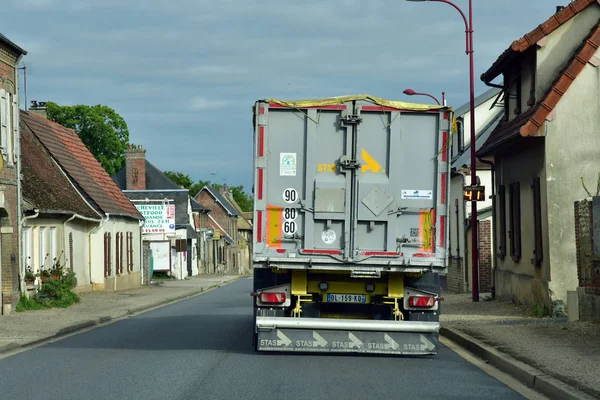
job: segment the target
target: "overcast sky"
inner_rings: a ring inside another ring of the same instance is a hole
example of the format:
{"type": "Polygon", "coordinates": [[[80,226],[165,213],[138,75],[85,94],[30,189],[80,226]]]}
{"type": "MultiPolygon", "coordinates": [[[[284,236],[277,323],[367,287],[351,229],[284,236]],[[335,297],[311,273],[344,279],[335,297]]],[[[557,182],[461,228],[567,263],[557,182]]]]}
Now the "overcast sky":
{"type": "MultiPolygon", "coordinates": [[[[256,100],[271,97],[287,99],[315,98],[364,93],[391,99],[426,102],[427,98],[410,98],[401,93],[407,88],[439,95],[445,90],[450,105],[456,108],[468,101],[468,58],[465,54],[464,25],[457,11],[442,3],[412,3],[400,0],[311,0],[297,1],[275,0],[2,0],[2,33],[29,52],[24,61],[28,67],[28,100],[54,101],[60,104],[105,104],[115,109],[128,123],[131,142],[142,144],[147,150],[147,158],[159,168],[182,171],[196,180],[207,179],[250,188],[252,184],[252,105],[256,100]]],[[[476,0],[474,6],[476,94],[487,90],[478,78],[511,42],[534,28],[554,13],[557,5],[567,5],[567,1],[527,0],[476,0]]],[[[467,0],[455,0],[467,12],[467,0]]]]}

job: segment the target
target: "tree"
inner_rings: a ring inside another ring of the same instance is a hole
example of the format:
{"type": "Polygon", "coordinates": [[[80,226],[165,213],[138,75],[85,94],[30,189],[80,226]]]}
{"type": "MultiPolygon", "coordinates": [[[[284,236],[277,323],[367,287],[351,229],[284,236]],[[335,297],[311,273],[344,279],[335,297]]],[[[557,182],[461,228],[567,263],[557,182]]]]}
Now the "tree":
{"type": "Polygon", "coordinates": [[[49,119],[75,131],[89,150],[111,177],[125,165],[125,151],[128,147],[129,141],[129,133],[127,125],[124,119],[110,107],[102,105],[89,106],[85,105],[61,106],[53,102],[47,102],[47,115],[49,119]]]}
{"type": "Polygon", "coordinates": [[[244,188],[241,184],[240,186],[236,186],[229,188],[231,192],[234,199],[238,204],[243,211],[253,211],[254,202],[252,196],[248,194],[244,191],[244,188]]]}
{"type": "MultiPolygon", "coordinates": [[[[175,171],[164,171],[163,173],[172,181],[179,186],[189,189],[195,184],[188,174],[185,174],[181,172],[175,171]]],[[[192,196],[194,195],[189,191],[192,196]]]]}

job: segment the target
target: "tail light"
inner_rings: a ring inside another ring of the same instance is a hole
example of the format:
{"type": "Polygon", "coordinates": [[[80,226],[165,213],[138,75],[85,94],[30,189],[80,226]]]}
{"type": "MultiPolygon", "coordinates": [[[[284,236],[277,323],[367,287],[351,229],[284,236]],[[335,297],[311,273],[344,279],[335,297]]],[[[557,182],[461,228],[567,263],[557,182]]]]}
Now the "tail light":
{"type": "Polygon", "coordinates": [[[409,306],[412,307],[418,307],[429,308],[435,306],[436,300],[437,299],[433,296],[410,296],[409,299],[409,306]]]}
{"type": "Polygon", "coordinates": [[[259,297],[261,302],[264,303],[277,304],[281,304],[285,302],[286,300],[286,293],[284,292],[262,292],[259,297]]]}

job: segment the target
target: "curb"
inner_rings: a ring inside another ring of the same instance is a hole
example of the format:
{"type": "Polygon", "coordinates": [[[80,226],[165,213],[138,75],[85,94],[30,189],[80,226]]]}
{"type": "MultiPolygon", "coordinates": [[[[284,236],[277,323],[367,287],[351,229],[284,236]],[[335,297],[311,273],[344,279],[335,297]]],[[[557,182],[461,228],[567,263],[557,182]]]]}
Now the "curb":
{"type": "Polygon", "coordinates": [[[528,386],[553,399],[568,400],[593,400],[593,397],[561,381],[542,372],[535,368],[499,351],[498,350],[463,332],[453,329],[442,327],[440,329],[441,335],[454,342],[495,367],[504,372],[528,386]]]}
{"type": "Polygon", "coordinates": [[[36,345],[74,333],[78,332],[91,327],[107,323],[111,321],[130,316],[161,306],[163,306],[189,298],[197,296],[208,292],[214,289],[234,282],[244,277],[243,275],[230,280],[217,283],[180,295],[169,297],[159,301],[130,309],[123,313],[112,316],[104,316],[66,326],[58,330],[56,333],[27,342],[21,344],[14,342],[9,343],[4,345],[0,345],[0,356],[6,353],[16,350],[36,345]]]}

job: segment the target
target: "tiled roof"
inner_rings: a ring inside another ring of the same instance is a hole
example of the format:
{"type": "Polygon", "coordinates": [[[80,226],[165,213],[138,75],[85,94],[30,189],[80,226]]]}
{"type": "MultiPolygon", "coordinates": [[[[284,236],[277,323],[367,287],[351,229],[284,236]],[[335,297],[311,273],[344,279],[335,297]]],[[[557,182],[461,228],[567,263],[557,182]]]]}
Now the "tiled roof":
{"type": "MultiPolygon", "coordinates": [[[[212,186],[208,185],[203,187],[201,191],[206,189],[217,202],[222,205],[223,208],[228,212],[230,216],[240,216],[239,212],[229,203],[219,191],[212,186]]],[[[200,193],[198,193],[195,197],[197,200],[200,193]]]]}
{"type": "Polygon", "coordinates": [[[590,34],[580,48],[578,49],[568,65],[561,74],[542,100],[541,99],[540,106],[536,111],[528,120],[520,130],[521,136],[530,136],[536,133],[539,128],[554,109],[564,94],[570,87],[573,82],[581,72],[587,63],[591,61],[600,46],[600,25],[596,25],[592,30],[590,34]]]}
{"type": "MultiPolygon", "coordinates": [[[[560,74],[553,84],[543,97],[536,105],[508,123],[502,123],[491,133],[490,137],[478,152],[478,156],[482,156],[490,154],[494,149],[519,136],[525,137],[534,135],[552,112],[560,100],[583,69],[593,58],[600,45],[600,23],[594,26],[591,32],[582,44],[575,52],[570,61],[560,74]]],[[[600,64],[600,59],[595,61],[600,64]]]]}
{"type": "Polygon", "coordinates": [[[521,137],[520,132],[520,128],[523,126],[530,116],[534,114],[540,106],[537,105],[510,121],[501,121],[491,134],[487,140],[476,153],[477,157],[483,157],[491,154],[500,147],[507,145],[517,138],[521,137]]]}
{"type": "Polygon", "coordinates": [[[103,213],[107,213],[131,217],[137,219],[144,219],[135,207],[117,186],[104,169],[73,130],[64,127],[41,116],[21,111],[22,120],[59,164],[64,171],[68,174],[91,199],[103,213]]]}
{"type": "Polygon", "coordinates": [[[501,65],[517,54],[522,53],[551,33],[591,5],[595,3],[599,3],[599,0],[575,0],[563,9],[553,15],[543,23],[530,32],[525,35],[521,38],[513,42],[509,48],[505,50],[489,69],[485,73],[481,75],[481,80],[489,83],[499,75],[501,65]]]}
{"type": "Polygon", "coordinates": [[[234,243],[232,239],[226,231],[219,226],[219,225],[210,214],[208,214],[209,218],[209,225],[215,232],[218,231],[223,238],[230,244],[234,243]]]}
{"type": "Polygon", "coordinates": [[[75,187],[64,172],[59,167],[25,123],[20,124],[20,137],[22,168],[22,191],[24,200],[24,207],[29,210],[36,208],[43,213],[78,214],[85,217],[94,218],[102,217],[90,204],[85,201],[83,196],[75,187]]]}
{"type": "Polygon", "coordinates": [[[209,211],[209,210],[200,204],[194,199],[190,196],[189,195],[190,204],[191,202],[191,207],[193,212],[205,212],[209,211]]]}

